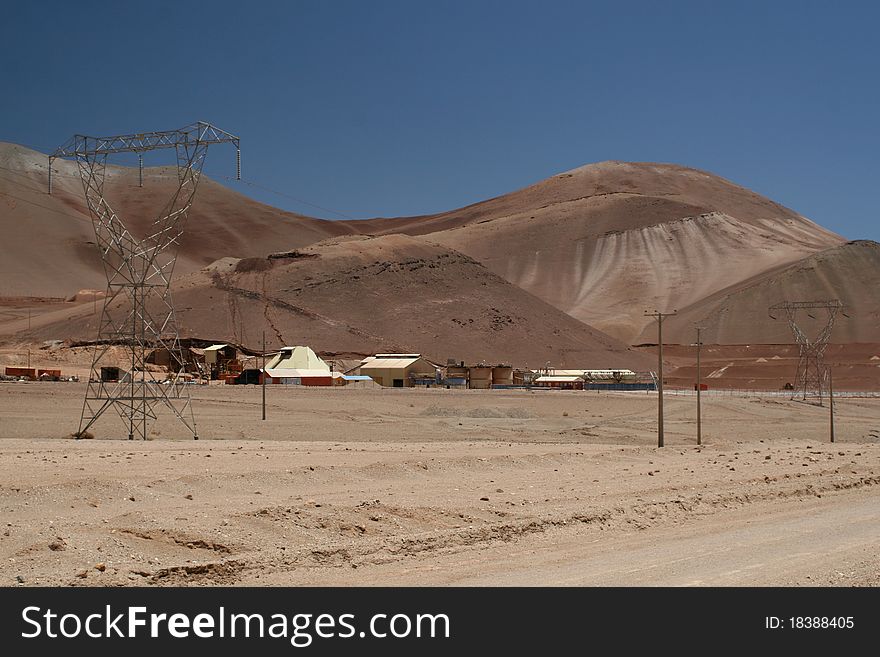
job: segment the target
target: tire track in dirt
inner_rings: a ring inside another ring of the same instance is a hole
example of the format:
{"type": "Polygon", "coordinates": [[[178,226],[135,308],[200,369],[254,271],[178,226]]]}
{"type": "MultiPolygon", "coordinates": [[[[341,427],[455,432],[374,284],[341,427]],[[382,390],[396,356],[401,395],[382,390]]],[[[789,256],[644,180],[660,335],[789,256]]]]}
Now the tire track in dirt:
{"type": "MultiPolygon", "coordinates": [[[[734,489],[710,494],[698,493],[653,501],[578,510],[563,513],[515,517],[513,512],[494,512],[504,520],[493,522],[465,515],[466,526],[430,528],[408,534],[374,535],[369,526],[357,521],[357,508],[329,508],[323,518],[310,517],[306,527],[325,531],[327,536],[309,547],[278,553],[240,552],[236,560],[167,567],[151,573],[138,572],[155,584],[195,583],[200,576],[231,584],[250,572],[280,573],[318,566],[359,568],[392,563],[403,559],[435,554],[456,554],[472,549],[480,549],[554,531],[569,531],[587,526],[598,531],[638,532],[741,508],[814,497],[880,485],[880,476],[870,476],[823,484],[820,472],[816,483],[797,482],[792,485],[745,493],[734,489]]],[[[284,523],[301,514],[306,507],[282,509],[275,507],[250,512],[244,516],[270,518],[273,523],[284,523]]],[[[418,519],[437,513],[436,509],[402,509],[418,519]]],[[[778,478],[748,480],[754,486],[779,484],[778,478]]],[[[375,514],[398,508],[376,504],[364,506],[375,514]]]]}

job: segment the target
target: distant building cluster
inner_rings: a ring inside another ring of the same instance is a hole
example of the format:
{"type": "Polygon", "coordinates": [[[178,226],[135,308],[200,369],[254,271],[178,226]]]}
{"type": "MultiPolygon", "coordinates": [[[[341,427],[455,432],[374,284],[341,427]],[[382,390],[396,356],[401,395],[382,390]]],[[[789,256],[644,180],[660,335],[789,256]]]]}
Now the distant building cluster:
{"type": "MultiPolygon", "coordinates": [[[[553,369],[548,366],[538,369],[518,368],[508,364],[469,363],[449,358],[445,364],[438,364],[417,353],[380,353],[357,360],[332,360],[328,363],[308,346],[285,347],[267,357],[265,367],[261,366],[260,355],[242,352],[232,344],[211,344],[205,347],[185,346],[177,357],[165,348],[154,349],[145,360],[147,364],[162,372],[185,372],[184,379],[190,382],[220,381],[230,385],[260,385],[333,386],[377,386],[392,388],[496,389],[533,388],[572,390],[606,389],[611,390],[653,390],[656,385],[651,372],[637,373],[627,369],[553,369]]],[[[7,366],[4,380],[69,380],[59,370],[7,366]]],[[[100,382],[129,382],[130,373],[122,367],[109,365],[100,367],[100,382]]]]}
{"type": "Polygon", "coordinates": [[[357,384],[369,384],[392,388],[430,387],[453,389],[476,389],[539,388],[579,390],[602,388],[622,390],[643,389],[654,389],[654,381],[649,373],[640,374],[627,369],[599,369],[563,370],[546,367],[538,370],[516,368],[509,364],[470,364],[450,358],[445,365],[435,363],[418,353],[381,353],[363,358],[360,362],[340,368],[326,362],[307,346],[282,347],[266,364],[265,370],[258,367],[230,367],[227,360],[227,373],[222,377],[228,384],[260,384],[264,377],[267,384],[314,386],[339,386],[357,384]]]}

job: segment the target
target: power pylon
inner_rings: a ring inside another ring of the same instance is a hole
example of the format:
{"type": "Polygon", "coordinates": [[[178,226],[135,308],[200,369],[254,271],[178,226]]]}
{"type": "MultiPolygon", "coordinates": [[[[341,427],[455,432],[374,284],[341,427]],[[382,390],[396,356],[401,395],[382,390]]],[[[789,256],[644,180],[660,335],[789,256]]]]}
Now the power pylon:
{"type": "Polygon", "coordinates": [[[809,396],[818,396],[819,404],[822,405],[823,389],[827,386],[823,358],[838,313],[847,316],[844,310],[844,304],[839,300],[829,300],[827,301],[788,301],[777,303],[769,308],[770,318],[777,319],[775,313],[784,313],[799,347],[799,356],[792,399],[800,395],[804,401],[809,396]],[[799,326],[796,320],[799,311],[805,311],[810,318],[818,319],[811,311],[824,311],[828,314],[824,327],[812,341],[799,326]]]}
{"type": "Polygon", "coordinates": [[[112,405],[126,425],[129,439],[147,439],[148,422],[156,419],[156,406],[164,405],[198,438],[190,397],[183,378],[185,366],[170,288],[179,243],[188,211],[191,207],[209,144],[234,143],[237,154],[237,176],[240,180],[240,139],[205,122],[198,122],[177,130],[99,137],[76,135],[49,156],[49,194],[52,190],[51,172],[53,159],[74,158],[77,163],[107,279],[107,290],[99,323],[89,380],[77,436],[82,436],[112,405]],[[161,149],[175,149],[179,186],[152,224],[148,235],[139,239],[133,235],[104,198],[104,183],[108,156],[128,152],[137,153],[139,158],[139,185],[143,184],[142,153],[161,149]],[[130,351],[130,372],[119,377],[102,376],[102,361],[112,345],[123,345],[130,351]],[[145,365],[148,349],[165,348],[170,356],[169,377],[164,381],[157,380],[145,365]]]}

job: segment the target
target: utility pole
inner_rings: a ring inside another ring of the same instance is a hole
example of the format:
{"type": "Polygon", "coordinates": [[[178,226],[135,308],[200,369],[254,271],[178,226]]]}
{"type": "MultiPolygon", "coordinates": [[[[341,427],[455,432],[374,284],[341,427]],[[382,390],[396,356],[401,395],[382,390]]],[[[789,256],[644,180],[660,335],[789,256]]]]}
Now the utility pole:
{"type": "Polygon", "coordinates": [[[704,327],[696,327],[697,339],[697,397],[697,445],[702,445],[701,434],[701,389],[702,385],[701,380],[701,332],[704,327]]]}
{"type": "Polygon", "coordinates": [[[645,311],[645,316],[656,317],[658,326],[658,427],[658,447],[664,447],[664,421],[663,398],[663,351],[662,324],[665,317],[676,315],[677,309],[669,313],[664,313],[656,310],[652,312],[645,311]]]}
{"type": "Polygon", "coordinates": [[[262,398],[262,420],[266,421],[266,373],[265,369],[266,363],[266,354],[265,331],[263,329],[262,338],[262,374],[261,378],[262,398]]]}
{"type": "Polygon", "coordinates": [[[830,443],[835,443],[834,410],[834,398],[831,368],[827,368],[828,378],[829,397],[830,415],[830,443]]]}

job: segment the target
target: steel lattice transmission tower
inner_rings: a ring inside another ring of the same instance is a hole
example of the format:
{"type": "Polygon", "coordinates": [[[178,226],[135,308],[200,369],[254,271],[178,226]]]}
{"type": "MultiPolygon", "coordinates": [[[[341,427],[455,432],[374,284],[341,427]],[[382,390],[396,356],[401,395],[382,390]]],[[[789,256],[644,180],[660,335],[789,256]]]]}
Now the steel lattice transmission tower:
{"type": "Polygon", "coordinates": [[[100,319],[89,381],[77,436],[89,429],[107,409],[113,406],[128,429],[128,438],[146,439],[149,421],[156,419],[155,407],[164,405],[198,438],[189,392],[183,384],[184,361],[170,287],[179,244],[188,210],[192,204],[208,148],[212,144],[233,143],[237,154],[237,178],[240,179],[240,139],[203,121],[175,130],[103,137],[75,136],[49,156],[49,193],[52,193],[51,163],[58,158],[74,158],[77,163],[107,278],[107,291],[100,319]],[[104,185],[108,156],[121,153],[137,153],[139,158],[140,184],[143,184],[142,153],[160,149],[175,149],[177,162],[178,187],[151,225],[148,235],[139,239],[133,235],[104,198],[104,185]],[[116,381],[104,381],[101,372],[101,364],[111,345],[124,345],[130,350],[130,372],[116,381]],[[165,348],[170,356],[168,381],[160,382],[147,369],[145,362],[149,349],[165,348]]]}
{"type": "Polygon", "coordinates": [[[812,395],[818,396],[820,406],[822,403],[823,389],[827,387],[826,376],[823,358],[838,313],[846,316],[843,303],[839,300],[809,301],[781,302],[769,307],[770,318],[776,319],[778,314],[784,313],[799,347],[799,354],[797,370],[792,398],[801,395],[803,400],[812,395]],[[819,310],[827,313],[826,323],[815,339],[811,340],[799,326],[796,320],[799,311],[805,311],[810,318],[817,319],[811,312],[819,310]]]}

